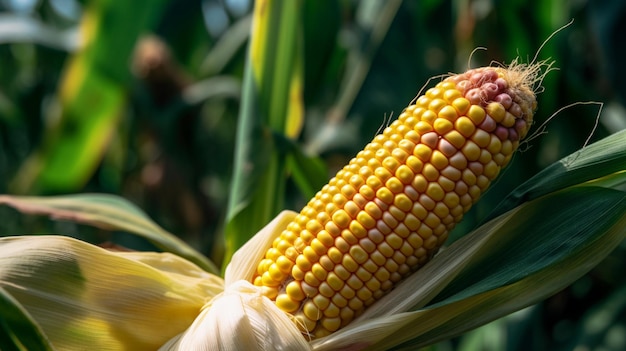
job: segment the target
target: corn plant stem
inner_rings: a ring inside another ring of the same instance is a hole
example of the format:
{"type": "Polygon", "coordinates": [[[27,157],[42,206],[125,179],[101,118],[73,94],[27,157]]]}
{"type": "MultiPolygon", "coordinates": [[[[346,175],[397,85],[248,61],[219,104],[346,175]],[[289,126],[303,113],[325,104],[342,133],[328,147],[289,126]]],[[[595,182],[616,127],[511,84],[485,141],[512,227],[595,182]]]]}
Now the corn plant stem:
{"type": "Polygon", "coordinates": [[[264,63],[261,95],[265,95],[269,104],[267,108],[269,126],[276,131],[284,131],[286,123],[291,77],[294,72],[295,44],[298,30],[299,10],[301,6],[301,1],[280,2],[283,6],[275,3],[271,8],[270,21],[279,25],[270,25],[267,38],[268,50],[266,50],[267,58],[264,63]]]}
{"type": "Polygon", "coordinates": [[[274,134],[285,135],[289,108],[292,77],[295,73],[296,45],[295,41],[299,30],[301,1],[258,1],[255,6],[250,46],[245,68],[242,92],[242,102],[236,139],[236,151],[233,172],[233,178],[226,219],[227,223],[226,227],[224,267],[228,264],[233,253],[277,214],[283,207],[285,172],[285,153],[274,140],[274,134]]]}

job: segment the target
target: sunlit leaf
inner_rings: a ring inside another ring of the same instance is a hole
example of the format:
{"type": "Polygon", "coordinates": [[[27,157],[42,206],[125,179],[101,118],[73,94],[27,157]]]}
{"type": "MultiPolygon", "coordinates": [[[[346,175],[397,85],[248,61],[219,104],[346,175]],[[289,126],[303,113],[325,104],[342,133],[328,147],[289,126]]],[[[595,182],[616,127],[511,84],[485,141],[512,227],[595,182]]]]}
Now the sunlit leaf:
{"type": "Polygon", "coordinates": [[[48,215],[56,219],[68,220],[91,225],[110,230],[121,230],[141,236],[163,250],[176,254],[193,262],[207,271],[215,274],[219,271],[215,265],[203,255],[185,242],[162,228],[148,217],[144,212],[128,201],[118,196],[103,194],[79,194],[75,195],[48,197],[32,197],[0,195],[0,204],[5,204],[13,207],[24,213],[48,215]]]}
{"type": "Polygon", "coordinates": [[[0,237],[0,286],[10,293],[37,322],[52,344],[59,350],[154,350],[191,325],[206,300],[219,294],[223,289],[223,279],[205,272],[190,262],[169,253],[112,252],[69,237],[57,236],[0,237]]]}

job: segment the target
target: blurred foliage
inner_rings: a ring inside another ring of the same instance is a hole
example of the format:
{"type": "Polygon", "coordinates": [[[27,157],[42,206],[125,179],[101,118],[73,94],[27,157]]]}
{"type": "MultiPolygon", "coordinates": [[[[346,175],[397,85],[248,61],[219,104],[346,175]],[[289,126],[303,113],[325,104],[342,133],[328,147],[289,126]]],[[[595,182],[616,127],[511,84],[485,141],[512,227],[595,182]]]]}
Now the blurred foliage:
{"type": "MultiPolygon", "coordinates": [[[[123,195],[165,227],[218,262],[222,262],[224,224],[233,171],[235,139],[252,5],[246,0],[111,1],[107,0],[1,0],[0,5],[0,193],[40,195],[94,192],[123,195]]],[[[546,76],[535,119],[539,126],[561,107],[579,101],[605,102],[597,129],[593,131],[599,106],[575,106],[558,113],[547,125],[546,132],[529,141],[497,182],[454,231],[457,236],[478,225],[514,187],[562,157],[582,147],[590,135],[592,142],[626,127],[625,50],[620,41],[626,33],[626,2],[619,0],[575,1],[553,0],[358,1],[340,0],[332,2],[306,1],[301,15],[302,31],[298,37],[304,50],[303,78],[304,126],[293,146],[302,154],[320,156],[329,170],[327,178],[359,151],[391,117],[397,116],[430,77],[496,62],[508,63],[518,56],[527,63],[550,34],[573,18],[574,23],[552,38],[539,54],[539,59],[552,58],[559,69],[546,76]],[[477,47],[488,48],[471,53],[477,47]]],[[[624,299],[626,252],[624,244],[590,274],[543,303],[486,326],[457,339],[431,346],[430,350],[550,350],[582,348],[622,349],[625,345],[626,305],[624,299]]],[[[135,249],[152,249],[149,243],[124,234],[24,216],[6,207],[0,208],[0,235],[59,232],[94,242],[109,241],[135,249]]],[[[298,211],[312,191],[303,186],[296,171],[285,185],[285,207],[298,211]]]]}

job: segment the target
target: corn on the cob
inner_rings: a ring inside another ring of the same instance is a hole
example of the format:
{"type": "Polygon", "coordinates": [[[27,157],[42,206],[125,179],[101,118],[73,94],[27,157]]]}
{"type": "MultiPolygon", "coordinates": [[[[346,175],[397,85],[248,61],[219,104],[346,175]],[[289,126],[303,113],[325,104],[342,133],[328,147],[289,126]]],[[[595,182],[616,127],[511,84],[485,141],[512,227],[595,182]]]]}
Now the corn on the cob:
{"type": "Polygon", "coordinates": [[[530,127],[536,102],[527,70],[485,66],[446,78],[406,108],[398,118],[359,153],[311,200],[275,241],[259,264],[253,282],[281,309],[291,314],[303,333],[315,337],[327,335],[346,325],[374,302],[392,289],[396,283],[426,263],[446,240],[448,233],[478,199],[509,161],[530,127]]]}

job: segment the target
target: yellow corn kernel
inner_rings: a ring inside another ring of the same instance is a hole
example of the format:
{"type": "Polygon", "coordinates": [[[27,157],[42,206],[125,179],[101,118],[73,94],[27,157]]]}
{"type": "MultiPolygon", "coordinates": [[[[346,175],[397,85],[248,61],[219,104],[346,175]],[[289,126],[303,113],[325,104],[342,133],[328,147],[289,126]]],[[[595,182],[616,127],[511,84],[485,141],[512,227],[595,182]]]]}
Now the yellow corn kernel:
{"type": "Polygon", "coordinates": [[[484,121],[486,115],[484,110],[483,107],[476,105],[471,105],[467,113],[467,117],[469,117],[475,125],[478,125],[484,121]]]}
{"type": "Polygon", "coordinates": [[[506,111],[502,105],[502,104],[496,102],[492,102],[486,106],[486,112],[498,123],[502,122],[503,121],[505,117],[506,111]]]}
{"type": "Polygon", "coordinates": [[[447,121],[454,122],[458,117],[458,115],[456,109],[452,106],[447,104],[439,110],[438,115],[439,118],[442,119],[449,120],[447,121]]]}
{"type": "Polygon", "coordinates": [[[464,116],[469,110],[471,105],[470,101],[463,97],[462,97],[455,99],[452,103],[452,105],[456,110],[459,116],[464,116]]]}
{"type": "Polygon", "coordinates": [[[462,148],[466,141],[466,139],[460,132],[456,130],[452,130],[444,135],[445,140],[446,140],[456,148],[458,149],[462,148]]]}
{"type": "Polygon", "coordinates": [[[442,118],[439,118],[434,121],[433,125],[435,132],[440,135],[443,135],[452,130],[453,130],[454,126],[452,122],[450,120],[442,118]]]}

